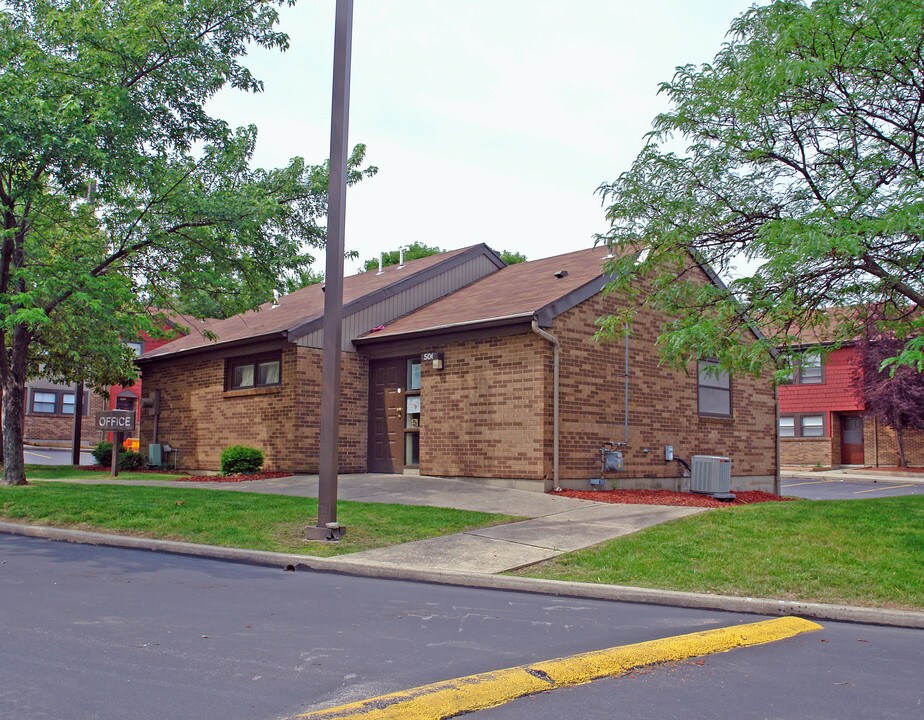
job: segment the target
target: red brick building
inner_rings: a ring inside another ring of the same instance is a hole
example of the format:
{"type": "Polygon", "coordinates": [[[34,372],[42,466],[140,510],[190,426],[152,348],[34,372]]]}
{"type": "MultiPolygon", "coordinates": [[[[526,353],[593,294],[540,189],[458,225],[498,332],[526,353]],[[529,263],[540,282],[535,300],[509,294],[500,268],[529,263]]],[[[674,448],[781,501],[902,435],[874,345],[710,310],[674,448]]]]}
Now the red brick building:
{"type": "MultiPolygon", "coordinates": [[[[849,345],[823,353],[825,342],[807,346],[790,382],[779,387],[781,466],[827,468],[849,466],[891,467],[899,464],[898,446],[894,431],[865,416],[865,408],[854,381],[856,370],[856,347],[849,345]]],[[[910,431],[905,433],[905,450],[909,465],[924,465],[924,433],[910,431]]]]}
{"type": "MultiPolygon", "coordinates": [[[[695,454],[731,456],[734,488],[772,488],[776,468],[774,391],[770,382],[706,372],[705,362],[684,372],[660,367],[654,345],[663,317],[638,316],[628,342],[597,344],[593,339],[596,318],[619,309],[616,297],[602,297],[604,249],[591,249],[508,267],[484,244],[345,278],[340,472],[414,473],[465,478],[541,490],[557,485],[587,488],[589,479],[601,475],[601,448],[605,442],[624,442],[624,471],[605,475],[622,486],[677,488],[682,466],[665,460],[665,445],[685,460],[695,454]]],[[[178,449],[181,467],[216,470],[222,448],[239,442],[264,449],[267,468],[314,473],[318,464],[323,287],[311,285],[254,312],[210,324],[216,342],[189,335],[145,354],[140,360],[146,392],[159,390],[161,399],[155,439],[152,418],[142,417],[141,444],[166,443],[178,449]]]]}

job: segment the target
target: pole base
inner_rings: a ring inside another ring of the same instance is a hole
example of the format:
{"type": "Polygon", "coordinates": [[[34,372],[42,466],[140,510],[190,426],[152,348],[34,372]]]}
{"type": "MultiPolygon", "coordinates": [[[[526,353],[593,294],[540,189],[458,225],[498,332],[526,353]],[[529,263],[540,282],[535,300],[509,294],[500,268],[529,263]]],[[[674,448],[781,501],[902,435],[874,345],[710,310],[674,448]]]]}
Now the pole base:
{"type": "Polygon", "coordinates": [[[346,528],[337,523],[330,523],[325,526],[310,526],[306,527],[306,533],[305,537],[306,541],[311,541],[334,542],[339,541],[346,534],[346,528]]]}

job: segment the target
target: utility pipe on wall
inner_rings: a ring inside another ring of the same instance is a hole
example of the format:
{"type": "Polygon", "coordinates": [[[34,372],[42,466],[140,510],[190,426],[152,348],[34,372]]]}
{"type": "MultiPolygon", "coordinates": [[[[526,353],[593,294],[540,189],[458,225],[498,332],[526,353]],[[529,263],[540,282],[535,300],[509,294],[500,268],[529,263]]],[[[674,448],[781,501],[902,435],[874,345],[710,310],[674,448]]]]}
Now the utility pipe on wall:
{"type": "Polygon", "coordinates": [[[533,319],[531,326],[534,332],[552,344],[553,348],[553,480],[555,488],[559,486],[559,380],[560,358],[560,344],[557,338],[539,327],[537,320],[533,319]]]}

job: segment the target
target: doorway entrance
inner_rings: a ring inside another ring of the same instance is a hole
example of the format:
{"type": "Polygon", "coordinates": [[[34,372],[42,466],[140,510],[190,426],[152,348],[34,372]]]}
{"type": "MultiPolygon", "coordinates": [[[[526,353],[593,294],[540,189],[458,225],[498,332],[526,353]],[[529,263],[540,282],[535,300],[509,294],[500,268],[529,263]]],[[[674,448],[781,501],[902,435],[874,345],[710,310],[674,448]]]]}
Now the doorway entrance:
{"type": "Polygon", "coordinates": [[[419,467],[419,440],[421,413],[420,378],[420,358],[400,358],[374,361],[370,364],[368,472],[398,473],[419,467]]]}
{"type": "Polygon", "coordinates": [[[841,431],[841,465],[863,465],[865,461],[864,451],[863,416],[855,415],[840,415],[841,431]]]}

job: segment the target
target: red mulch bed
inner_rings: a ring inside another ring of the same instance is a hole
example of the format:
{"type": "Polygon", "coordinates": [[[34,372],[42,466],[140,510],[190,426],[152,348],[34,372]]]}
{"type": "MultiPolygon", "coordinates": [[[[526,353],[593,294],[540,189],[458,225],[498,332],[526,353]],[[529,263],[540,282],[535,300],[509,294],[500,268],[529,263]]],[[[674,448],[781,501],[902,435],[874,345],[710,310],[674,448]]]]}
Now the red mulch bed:
{"type": "MultiPolygon", "coordinates": [[[[206,482],[229,483],[272,479],[291,476],[291,473],[281,472],[262,472],[254,474],[224,475],[189,475],[182,472],[182,477],[173,478],[173,482],[206,482]]],[[[156,474],[173,473],[178,471],[158,469],[139,469],[128,471],[123,470],[119,472],[155,473],[156,474]]],[[[112,469],[108,466],[95,465],[79,466],[83,470],[108,472],[112,469]]]]}
{"type": "Polygon", "coordinates": [[[625,504],[643,504],[714,508],[766,502],[777,502],[793,500],[795,498],[783,497],[763,491],[734,492],[737,498],[733,501],[721,501],[705,495],[664,490],[644,490],[619,489],[608,491],[583,491],[569,490],[553,491],[549,494],[599,502],[625,504]]]}
{"type": "Polygon", "coordinates": [[[258,472],[260,473],[237,475],[210,475],[186,476],[173,480],[176,482],[200,482],[231,483],[273,479],[292,476],[292,473],[280,472],[258,472]]]}

